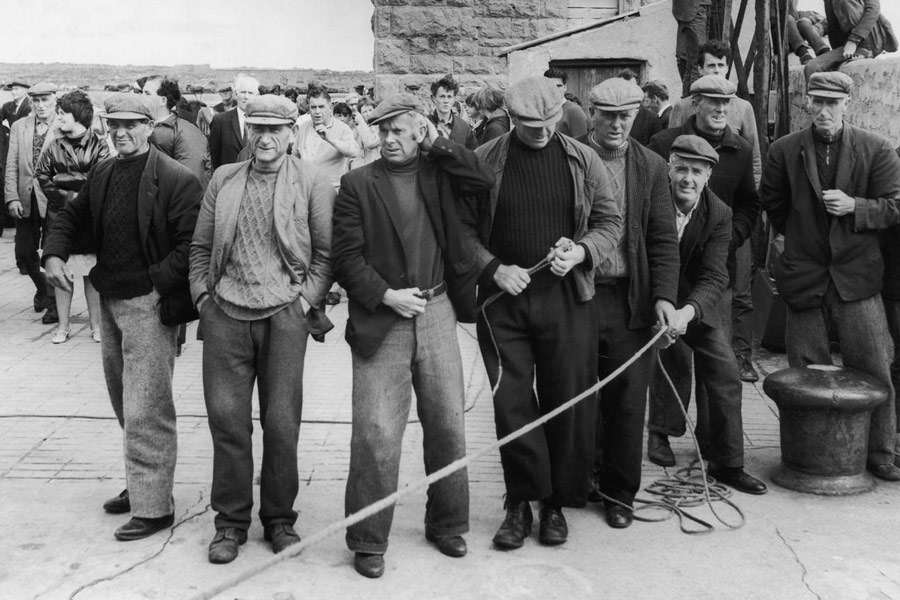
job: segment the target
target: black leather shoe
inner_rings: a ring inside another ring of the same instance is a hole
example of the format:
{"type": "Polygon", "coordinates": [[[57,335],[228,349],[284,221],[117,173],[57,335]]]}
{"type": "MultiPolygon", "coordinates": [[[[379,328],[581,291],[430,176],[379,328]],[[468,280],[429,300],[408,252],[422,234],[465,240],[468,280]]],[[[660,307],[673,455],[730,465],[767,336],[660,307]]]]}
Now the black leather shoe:
{"type": "Polygon", "coordinates": [[[606,520],[608,525],[613,528],[622,529],[629,527],[633,522],[633,511],[627,508],[611,502],[606,503],[606,520]]]}
{"type": "Polygon", "coordinates": [[[506,510],[506,517],[492,540],[495,546],[501,549],[509,550],[521,548],[526,537],[530,535],[533,522],[533,516],[531,507],[528,501],[513,502],[507,501],[505,506],[506,510]]]}
{"type": "Polygon", "coordinates": [[[741,381],[746,382],[756,382],[759,380],[759,376],[752,363],[750,355],[742,355],[737,357],[737,360],[739,368],[741,381]]]}
{"type": "Polygon", "coordinates": [[[104,502],[103,509],[107,512],[113,514],[118,514],[130,512],[131,509],[129,496],[127,488],[119,494],[119,495],[104,502]]]}
{"type": "Polygon", "coordinates": [[[539,541],[544,545],[559,545],[566,542],[568,534],[568,529],[566,520],[560,508],[543,506],[540,512],[539,541]]]}
{"type": "MultiPolygon", "coordinates": [[[[749,494],[760,495],[764,494],[768,491],[765,483],[758,479],[748,474],[740,467],[732,468],[713,469],[709,470],[709,475],[718,481],[731,487],[738,491],[749,494]]],[[[898,473],[898,479],[900,479],[900,473],[898,473]]]]}
{"type": "Polygon", "coordinates": [[[379,578],[384,574],[385,566],[383,555],[359,552],[354,555],[354,567],[357,572],[362,575],[369,578],[379,578]]]}
{"type": "Polygon", "coordinates": [[[877,465],[868,465],[867,467],[872,475],[882,480],[889,481],[900,481],[900,468],[899,468],[893,464],[881,464],[877,465]]]}
{"type": "Polygon", "coordinates": [[[47,309],[47,310],[41,319],[42,324],[54,324],[59,322],[58,312],[55,306],[47,309]]]}
{"type": "Polygon", "coordinates": [[[665,467],[670,467],[676,465],[676,460],[666,435],[654,432],[648,432],[647,448],[648,458],[654,464],[665,467]]]}
{"type": "Polygon", "coordinates": [[[434,544],[441,553],[447,556],[458,558],[467,555],[467,545],[465,540],[461,535],[439,536],[426,534],[426,539],[434,544]]]}
{"type": "Polygon", "coordinates": [[[125,524],[116,530],[114,535],[120,541],[133,541],[145,538],[167,528],[171,527],[174,521],[174,515],[170,514],[159,518],[149,518],[133,517],[125,524]]]}
{"type": "Polygon", "coordinates": [[[264,528],[264,539],[272,544],[273,553],[279,553],[289,546],[300,542],[301,540],[299,536],[291,525],[287,523],[277,523],[264,528]]]}
{"type": "Polygon", "coordinates": [[[33,304],[34,312],[38,313],[48,308],[49,297],[39,292],[34,294],[33,300],[33,304]]]}
{"type": "Polygon", "coordinates": [[[226,527],[218,530],[215,535],[209,546],[208,553],[208,559],[210,563],[217,564],[224,564],[232,562],[237,557],[239,550],[239,546],[244,544],[247,539],[247,531],[231,527],[226,527]]]}

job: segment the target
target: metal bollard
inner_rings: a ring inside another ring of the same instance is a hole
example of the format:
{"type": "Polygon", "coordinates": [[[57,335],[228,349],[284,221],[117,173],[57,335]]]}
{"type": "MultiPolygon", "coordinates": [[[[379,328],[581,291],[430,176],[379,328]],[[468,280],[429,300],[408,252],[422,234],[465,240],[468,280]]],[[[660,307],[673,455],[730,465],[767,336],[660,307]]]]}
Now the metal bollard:
{"type": "Polygon", "coordinates": [[[871,412],[888,397],[889,391],[880,380],[858,371],[827,365],[811,365],[806,368],[788,368],[769,375],[763,383],[763,390],[779,407],[782,462],[780,470],[772,479],[780,486],[800,492],[823,495],[850,495],[870,491],[874,486],[874,480],[866,471],[867,447],[871,412]]]}

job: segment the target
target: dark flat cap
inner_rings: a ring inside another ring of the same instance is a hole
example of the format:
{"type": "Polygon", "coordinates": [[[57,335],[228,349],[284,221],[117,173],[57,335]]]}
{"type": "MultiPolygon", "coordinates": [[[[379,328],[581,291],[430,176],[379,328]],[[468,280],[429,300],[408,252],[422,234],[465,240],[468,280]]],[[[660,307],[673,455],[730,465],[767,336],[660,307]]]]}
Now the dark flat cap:
{"type": "Polygon", "coordinates": [[[730,81],[722,77],[714,75],[706,75],[696,80],[690,87],[690,92],[694,95],[698,94],[709,97],[716,98],[736,98],[736,85],[730,81]]]}
{"type": "Polygon", "coordinates": [[[153,120],[153,109],[149,101],[149,97],[142,94],[126,93],[116,93],[106,98],[104,102],[105,115],[107,119],[138,120],[146,119],[153,120]]]}
{"type": "Polygon", "coordinates": [[[507,109],[511,115],[524,125],[530,127],[544,127],[558,122],[562,118],[563,95],[557,87],[553,80],[541,76],[526,78],[515,83],[508,88],[504,96],[507,109]]]}
{"type": "Polygon", "coordinates": [[[51,94],[58,92],[58,88],[55,84],[48,82],[40,82],[28,88],[27,94],[30,96],[35,96],[51,94]]]}
{"type": "Polygon", "coordinates": [[[593,87],[589,94],[589,100],[594,108],[603,111],[622,111],[638,108],[642,103],[644,94],[642,90],[634,81],[621,78],[610,78],[593,87]]]}
{"type": "Polygon", "coordinates": [[[377,124],[381,122],[389,120],[406,112],[417,112],[424,115],[424,106],[421,100],[416,96],[407,92],[399,92],[391,95],[384,99],[375,109],[368,120],[368,124],[377,124]]]}
{"type": "Polygon", "coordinates": [[[27,88],[31,87],[31,85],[27,83],[25,83],[18,81],[14,81],[7,85],[10,88],[14,87],[27,88]]]}
{"type": "Polygon", "coordinates": [[[807,84],[807,94],[810,95],[835,98],[844,98],[849,96],[853,86],[853,81],[851,77],[844,73],[836,71],[818,72],[811,75],[807,84]]]}
{"type": "Polygon", "coordinates": [[[247,102],[245,111],[246,117],[245,121],[249,124],[262,124],[266,125],[285,124],[293,124],[300,115],[296,104],[282,96],[267,94],[253,97],[247,102]]]}
{"type": "Polygon", "coordinates": [[[233,91],[231,85],[228,85],[217,90],[218,93],[225,93],[233,91]]]}
{"type": "Polygon", "coordinates": [[[673,142],[671,148],[670,153],[683,158],[702,160],[711,163],[714,167],[718,162],[719,158],[717,153],[713,147],[704,139],[695,135],[680,135],[673,142]]]}

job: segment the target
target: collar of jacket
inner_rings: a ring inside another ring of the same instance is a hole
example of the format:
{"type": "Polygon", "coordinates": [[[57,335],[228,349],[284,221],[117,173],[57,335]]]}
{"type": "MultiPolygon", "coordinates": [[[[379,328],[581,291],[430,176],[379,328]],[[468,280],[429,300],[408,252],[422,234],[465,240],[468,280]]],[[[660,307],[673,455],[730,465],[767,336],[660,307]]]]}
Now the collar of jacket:
{"type": "MultiPolygon", "coordinates": [[[[726,125],[719,147],[735,149],[739,149],[740,146],[737,140],[737,135],[730,125],[726,125]]],[[[697,115],[695,114],[690,117],[684,124],[684,132],[693,135],[697,135],[700,137],[705,137],[698,133],[696,126],[697,115]]]]}

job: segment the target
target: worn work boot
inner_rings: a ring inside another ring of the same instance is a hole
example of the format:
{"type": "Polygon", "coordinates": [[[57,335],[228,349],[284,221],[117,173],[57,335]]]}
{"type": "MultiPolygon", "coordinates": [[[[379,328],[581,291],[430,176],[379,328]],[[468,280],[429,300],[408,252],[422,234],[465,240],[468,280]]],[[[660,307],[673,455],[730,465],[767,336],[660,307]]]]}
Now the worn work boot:
{"type": "Polygon", "coordinates": [[[493,539],[494,545],[501,549],[508,550],[521,548],[524,544],[524,540],[530,535],[533,522],[533,515],[529,501],[514,501],[507,499],[505,504],[506,516],[504,520],[493,539]]]}
{"type": "Polygon", "coordinates": [[[271,542],[273,551],[276,555],[286,548],[301,541],[299,536],[290,523],[276,523],[264,528],[264,540],[271,542]]]}
{"type": "Polygon", "coordinates": [[[759,376],[753,365],[749,354],[745,355],[741,355],[737,356],[738,365],[740,373],[740,379],[744,382],[756,382],[759,380],[759,376]]]}
{"type": "Polygon", "coordinates": [[[217,564],[226,564],[232,562],[237,557],[239,550],[239,546],[245,543],[247,539],[247,531],[231,527],[226,527],[217,530],[215,535],[208,548],[208,559],[210,563],[217,564]]]}
{"type": "Polygon", "coordinates": [[[648,435],[647,445],[648,459],[655,464],[664,467],[670,467],[676,465],[676,460],[666,435],[650,431],[648,435]]]}

